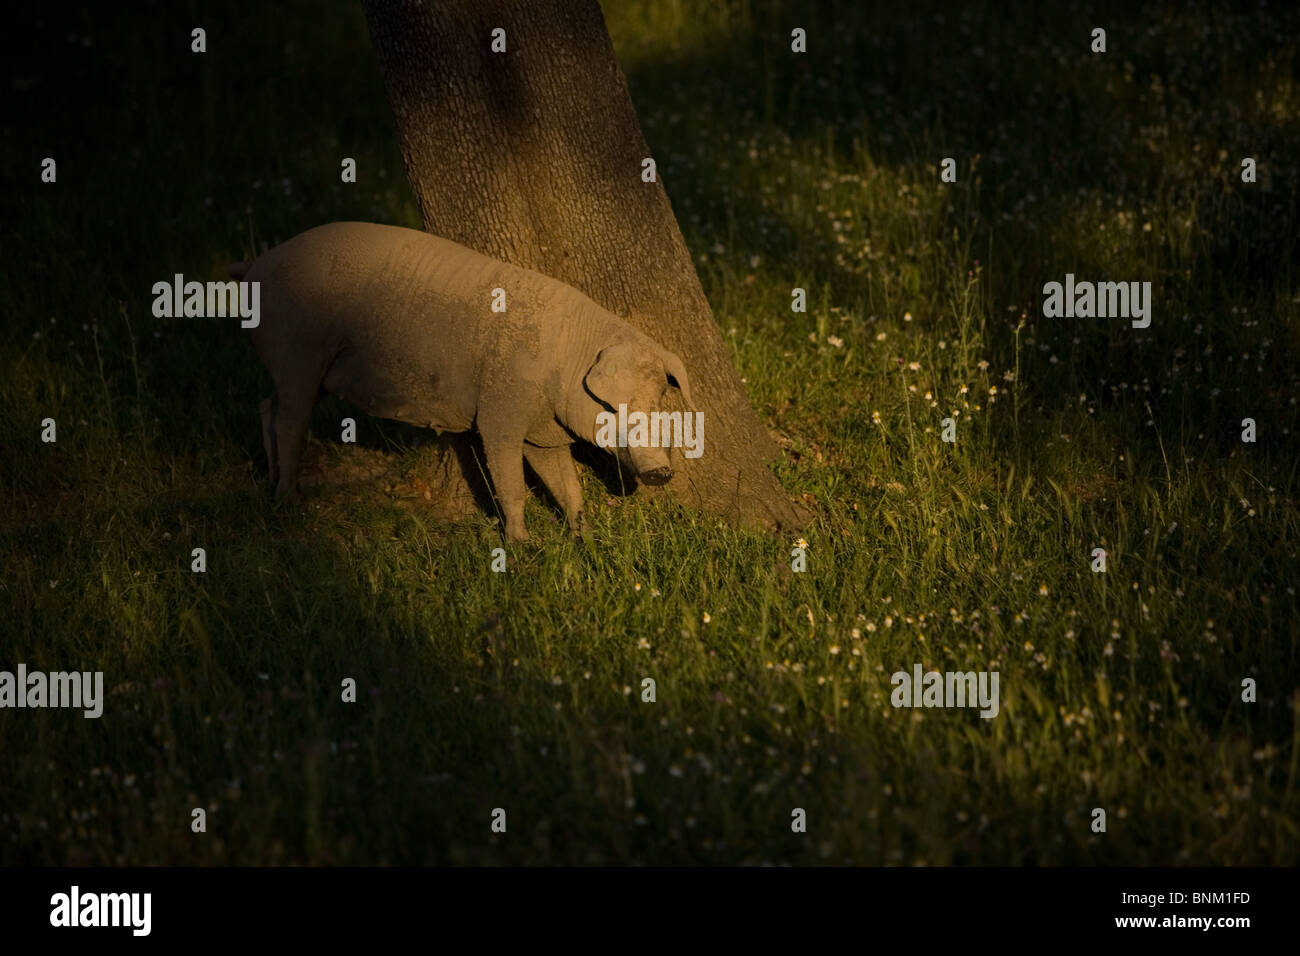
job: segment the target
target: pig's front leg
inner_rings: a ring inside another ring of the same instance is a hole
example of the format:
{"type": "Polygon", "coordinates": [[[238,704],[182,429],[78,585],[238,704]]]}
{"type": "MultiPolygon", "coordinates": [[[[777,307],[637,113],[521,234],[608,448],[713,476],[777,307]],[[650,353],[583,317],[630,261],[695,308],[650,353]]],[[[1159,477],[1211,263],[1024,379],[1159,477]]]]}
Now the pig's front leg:
{"type": "Polygon", "coordinates": [[[563,509],[570,528],[574,535],[586,539],[588,535],[581,488],[569,445],[542,447],[525,444],[524,453],[529,464],[539,476],[552,496],[563,509]]]}
{"type": "Polygon", "coordinates": [[[490,439],[484,434],[483,439],[490,476],[503,513],[506,536],[513,541],[524,542],[529,540],[524,518],[524,506],[526,491],[523,467],[523,439],[490,439]]]}

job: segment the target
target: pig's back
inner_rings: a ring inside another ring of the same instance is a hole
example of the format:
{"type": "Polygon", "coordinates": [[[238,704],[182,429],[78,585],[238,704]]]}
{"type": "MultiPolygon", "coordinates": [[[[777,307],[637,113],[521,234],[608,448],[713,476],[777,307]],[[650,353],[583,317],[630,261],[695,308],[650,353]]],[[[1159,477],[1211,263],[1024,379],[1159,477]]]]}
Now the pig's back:
{"type": "Polygon", "coordinates": [[[590,301],[576,290],[546,276],[490,258],[455,242],[416,230],[363,222],[338,222],[315,227],[274,248],[255,260],[243,279],[260,281],[263,310],[269,314],[278,309],[295,314],[298,322],[333,328],[364,327],[411,342],[429,334],[431,316],[441,331],[457,338],[477,338],[475,331],[489,330],[487,346],[505,329],[514,335],[527,335],[530,326],[546,326],[572,307],[566,300],[590,301]],[[492,312],[496,288],[506,291],[506,312],[492,312]]]}
{"type": "Polygon", "coordinates": [[[283,361],[319,363],[327,388],[382,416],[453,429],[467,427],[466,418],[472,419],[480,381],[508,374],[520,352],[537,356],[555,345],[564,316],[587,297],[554,279],[492,259],[451,241],[416,230],[359,222],[340,222],[315,227],[268,251],[251,265],[243,279],[261,282],[262,323],[251,332],[256,349],[270,369],[283,361]],[[496,289],[504,289],[506,312],[492,312],[496,289]]]}

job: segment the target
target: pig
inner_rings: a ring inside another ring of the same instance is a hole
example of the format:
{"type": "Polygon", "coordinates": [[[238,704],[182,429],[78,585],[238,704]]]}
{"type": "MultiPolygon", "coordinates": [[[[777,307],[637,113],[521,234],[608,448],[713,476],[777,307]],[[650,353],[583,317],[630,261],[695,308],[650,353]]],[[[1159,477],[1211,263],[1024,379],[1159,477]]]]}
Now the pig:
{"type": "MultiPolygon", "coordinates": [[[[321,397],[330,392],[374,415],[444,432],[478,431],[509,540],[526,541],[524,460],[564,510],[571,531],[585,537],[586,525],[581,489],[569,446],[579,439],[595,444],[598,414],[620,409],[656,413],[675,384],[687,409],[694,405],[683,360],[574,288],[538,272],[498,261],[454,242],[421,231],[364,222],[336,222],[312,228],[250,261],[230,264],[232,278],[261,283],[261,321],[250,332],[254,348],[274,381],[274,394],[260,403],[263,438],[276,499],[297,498],[297,472],[312,410],[321,397]],[[492,311],[501,294],[504,290],[504,312],[492,311]]],[[[673,477],[667,450],[661,447],[608,448],[639,481],[655,486],[673,477]]]]}

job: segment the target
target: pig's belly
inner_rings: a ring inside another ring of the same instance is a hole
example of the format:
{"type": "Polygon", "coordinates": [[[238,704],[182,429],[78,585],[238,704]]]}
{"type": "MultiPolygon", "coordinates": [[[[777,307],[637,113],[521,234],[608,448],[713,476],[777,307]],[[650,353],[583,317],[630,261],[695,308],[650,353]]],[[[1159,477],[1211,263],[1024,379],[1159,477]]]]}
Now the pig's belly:
{"type": "Polygon", "coordinates": [[[326,390],[355,405],[370,415],[443,431],[462,432],[472,428],[473,410],[453,397],[470,392],[457,389],[454,372],[411,361],[395,355],[367,355],[348,347],[339,356],[328,372],[323,383],[326,390]]]}

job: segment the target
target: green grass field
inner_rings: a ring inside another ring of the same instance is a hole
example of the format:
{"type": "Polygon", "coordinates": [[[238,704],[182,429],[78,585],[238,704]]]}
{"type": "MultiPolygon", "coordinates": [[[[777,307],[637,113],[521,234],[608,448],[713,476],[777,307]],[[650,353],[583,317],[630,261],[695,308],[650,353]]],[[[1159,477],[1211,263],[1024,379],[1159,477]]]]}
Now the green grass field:
{"type": "Polygon", "coordinates": [[[16,62],[3,152],[10,193],[0,260],[0,563],[0,669],[103,670],[109,694],[101,720],[62,710],[0,712],[0,862],[57,864],[412,863],[1296,864],[1300,717],[1297,598],[1297,334],[1300,324],[1300,13],[1293,5],[1065,4],[1053,12],[1007,13],[999,3],[793,6],[612,0],[603,7],[646,134],[719,324],[757,410],[784,448],[775,473],[816,519],[798,536],[742,531],[667,503],[618,498],[585,475],[594,544],[573,543],[549,501],[527,505],[535,548],[511,549],[508,574],[490,573],[490,551],[503,544],[494,514],[446,524],[419,492],[431,436],[360,416],[361,447],[338,443],[339,400],[317,409],[305,506],[277,510],[266,495],[257,405],[270,383],[235,323],[152,318],[150,286],[176,272],[215,280],[230,261],[327,220],[356,219],[419,225],[360,11],[351,4],[240,5],[208,29],[219,41],[200,63],[188,51],[189,15],[47,17],[68,93],[50,93],[41,46],[16,62]],[[890,674],[913,667],[1000,672],[1001,714],[892,708],[890,674]],[[1153,282],[1153,321],[1042,318],[1042,283],[1077,278],[1153,282]],[[358,158],[360,185],[338,182],[341,156],[358,158]],[[43,156],[59,157],[57,186],[36,181],[43,156]],[[1108,54],[1089,53],[1091,27],[1108,28],[1108,54]],[[808,571],[792,574],[790,551],[806,539],[808,571]],[[938,182],[942,157],[957,158],[958,183],[938,182]],[[809,53],[788,52],[793,27],[808,30],[809,53]],[[1241,158],[1258,159],[1258,183],[1241,182],[1241,158]],[[58,444],[39,441],[43,418],[57,419],[58,444]],[[792,288],[808,290],[808,313],[791,313],[792,288]],[[956,445],[939,441],[945,417],[957,419],[956,445]],[[194,547],[207,549],[207,573],[190,572],[194,547]],[[791,832],[792,809],[807,810],[807,833],[791,832]],[[1242,419],[1257,421],[1258,442],[1242,443],[1242,419]],[[339,700],[346,677],[357,680],[358,702],[339,700]],[[1107,832],[1091,831],[1093,808],[1107,810],[1107,832]],[[507,833],[489,829],[496,807],[507,810],[507,833]],[[196,807],[207,810],[207,833],[190,831],[196,807]],[[1241,701],[1245,677],[1258,681],[1258,701],[1241,701]]]}

